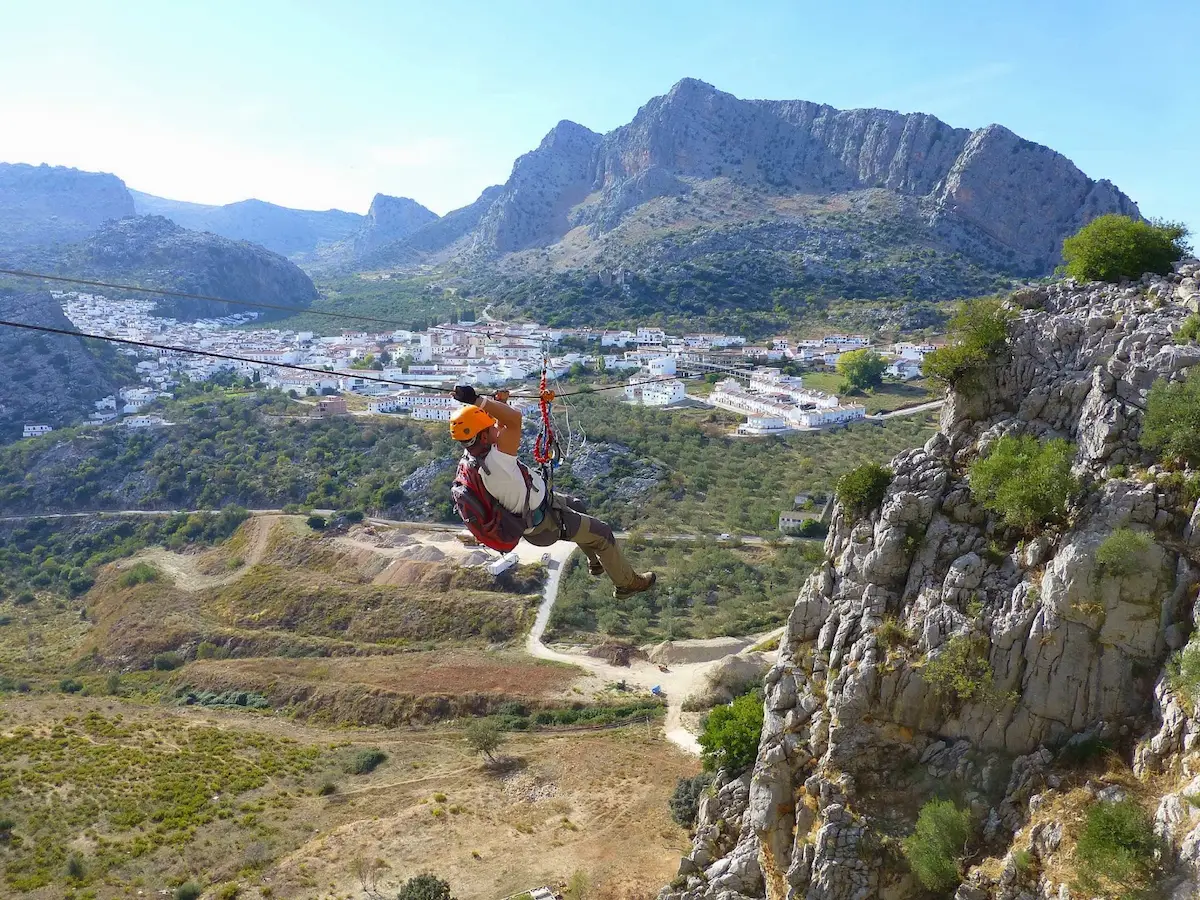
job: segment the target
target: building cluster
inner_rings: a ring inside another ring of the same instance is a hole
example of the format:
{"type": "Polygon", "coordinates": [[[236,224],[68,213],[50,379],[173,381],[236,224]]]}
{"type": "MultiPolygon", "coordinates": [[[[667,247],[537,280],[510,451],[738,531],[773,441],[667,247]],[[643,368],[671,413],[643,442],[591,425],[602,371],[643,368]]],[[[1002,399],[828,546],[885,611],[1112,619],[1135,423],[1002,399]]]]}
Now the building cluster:
{"type": "MultiPolygon", "coordinates": [[[[460,381],[491,388],[539,375],[544,364],[555,379],[579,366],[610,372],[631,372],[624,391],[629,401],[662,408],[697,401],[743,414],[748,418],[737,433],[751,435],[843,424],[865,416],[864,407],[804,387],[802,379],[756,364],[766,361],[794,361],[809,367],[834,366],[842,353],[872,346],[867,336],[834,334],[793,343],[783,336],[760,345],[748,345],[743,336],[709,333],[670,335],[657,326],[615,331],[494,322],[437,325],[424,331],[347,332],[334,336],[317,336],[313,332],[257,327],[254,312],[186,323],[155,315],[153,300],[111,300],[95,293],[58,294],[68,317],[81,331],[240,358],[232,360],[161,349],[123,351],[139,357],[136,367],[140,381],[97,403],[93,421],[101,425],[121,418],[130,428],[167,424],[140,411],[159,397],[168,397],[181,380],[201,382],[227,370],[299,397],[365,394],[370,414],[406,414],[418,419],[447,420],[458,405],[443,391],[460,381]],[[708,397],[689,398],[683,376],[713,373],[723,377],[708,397]]],[[[889,360],[888,374],[900,380],[918,376],[922,357],[934,347],[903,342],[881,350],[889,360]]],[[[318,409],[320,415],[347,413],[344,403],[327,402],[318,409]]],[[[49,426],[28,425],[27,436],[40,433],[49,426]]]]}

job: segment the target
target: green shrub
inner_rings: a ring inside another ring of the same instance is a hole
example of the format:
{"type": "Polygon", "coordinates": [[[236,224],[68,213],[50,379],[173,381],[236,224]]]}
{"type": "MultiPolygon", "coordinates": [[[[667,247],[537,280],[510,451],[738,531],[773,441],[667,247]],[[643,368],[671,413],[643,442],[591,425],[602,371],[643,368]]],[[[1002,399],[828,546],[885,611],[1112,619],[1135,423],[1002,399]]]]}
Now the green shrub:
{"type": "Polygon", "coordinates": [[[1147,449],[1158,453],[1166,461],[1180,460],[1194,467],[1200,466],[1200,366],[1195,366],[1189,372],[1185,382],[1169,382],[1159,379],[1152,387],[1148,397],[1140,443],[1147,449]]]}
{"type": "Polygon", "coordinates": [[[314,530],[321,530],[325,528],[327,523],[324,516],[314,514],[309,516],[306,521],[307,525],[314,530]]]}
{"type": "Polygon", "coordinates": [[[846,352],[840,355],[836,363],[836,370],[845,380],[851,389],[860,390],[877,387],[881,384],[883,375],[887,368],[887,363],[876,351],[869,349],[863,349],[846,352]]]}
{"type": "Polygon", "coordinates": [[[321,784],[317,792],[318,796],[329,796],[337,792],[337,786],[335,782],[328,780],[321,784]]]}
{"type": "Polygon", "coordinates": [[[230,882],[221,886],[214,894],[214,900],[236,900],[241,891],[240,887],[236,883],[230,882]]]}
{"type": "Polygon", "coordinates": [[[1084,827],[1075,847],[1076,875],[1080,888],[1092,894],[1100,889],[1099,875],[1119,886],[1124,897],[1148,888],[1153,878],[1156,857],[1161,848],[1149,815],[1131,799],[1118,802],[1097,802],[1088,808],[1084,827]]]}
{"type": "Polygon", "coordinates": [[[14,596],[13,601],[16,606],[32,604],[36,599],[34,594],[28,590],[20,592],[14,596]]]}
{"type": "Polygon", "coordinates": [[[1119,528],[1109,535],[1096,551],[1095,558],[1106,574],[1121,577],[1137,572],[1143,554],[1151,548],[1152,541],[1148,535],[1126,528],[1119,528]]]}
{"type": "Polygon", "coordinates": [[[1016,314],[997,298],[980,298],[963,302],[948,324],[950,343],[927,354],[922,361],[922,371],[925,376],[949,385],[958,385],[1001,354],[1007,345],[1009,323],[1016,314]]]}
{"type": "Polygon", "coordinates": [[[903,625],[896,618],[888,616],[876,629],[875,634],[880,645],[886,649],[890,650],[909,645],[913,639],[911,631],[903,625]]]}
{"type": "Polygon", "coordinates": [[[762,700],[751,693],[737,698],[728,705],[715,708],[707,717],[698,741],[702,749],[702,757],[705,769],[709,771],[724,768],[733,774],[738,774],[754,763],[761,734],[764,713],[762,700]]]}
{"type": "Polygon", "coordinates": [[[59,683],[59,688],[62,693],[78,693],[82,691],[84,687],[83,683],[76,679],[70,678],[64,678],[59,683]]]}
{"type": "Polygon", "coordinates": [[[1071,461],[1074,455],[1074,446],[1060,439],[1043,442],[1032,436],[1013,437],[1005,436],[993,445],[986,457],[978,459],[969,468],[969,483],[973,495],[982,506],[1000,515],[1007,525],[1030,532],[1043,525],[1062,520],[1066,515],[1068,502],[1078,489],[1077,481],[1071,472],[1071,461]]]}
{"type": "Polygon", "coordinates": [[[364,520],[365,516],[362,510],[346,510],[337,514],[344,518],[348,522],[353,524],[360,523],[364,520]]]}
{"type": "Polygon", "coordinates": [[[988,661],[989,640],[981,635],[968,636],[959,634],[950,638],[937,655],[930,658],[921,671],[922,677],[948,700],[961,702],[990,700],[993,695],[993,672],[988,661]]]}
{"type": "Polygon", "coordinates": [[[0,816],[0,837],[8,837],[11,833],[16,823],[12,818],[5,816],[0,816]]]}
{"type": "Polygon", "coordinates": [[[684,828],[690,828],[695,824],[698,812],[699,802],[705,790],[712,781],[711,773],[704,772],[690,778],[679,778],[676,787],[669,801],[669,806],[673,820],[684,828]]]}
{"type": "Polygon", "coordinates": [[[1184,699],[1189,706],[1193,705],[1195,699],[1200,693],[1200,643],[1193,639],[1183,649],[1172,656],[1168,663],[1167,673],[1169,686],[1184,699]]]}
{"type": "Polygon", "coordinates": [[[865,463],[841,476],[837,482],[835,491],[837,499],[856,517],[866,514],[880,505],[893,478],[893,471],[876,463],[865,463]]]}
{"type": "Polygon", "coordinates": [[[173,893],[173,900],[197,900],[203,892],[202,886],[193,881],[188,881],[178,886],[173,893]]]}
{"type": "Polygon", "coordinates": [[[170,671],[178,668],[183,665],[184,661],[180,654],[173,652],[165,652],[154,655],[152,663],[153,669],[160,671],[170,671]]]}
{"type": "Polygon", "coordinates": [[[121,676],[117,673],[111,673],[106,680],[106,692],[111,695],[115,695],[119,694],[121,685],[121,676]]]}
{"type": "Polygon", "coordinates": [[[139,562],[132,567],[122,575],[119,581],[122,586],[127,588],[146,583],[151,583],[157,581],[160,573],[155,567],[146,563],[139,562]]]}
{"type": "Polygon", "coordinates": [[[72,852],[67,859],[65,869],[67,878],[73,880],[82,880],[87,872],[82,857],[77,853],[72,852]]]}
{"type": "Polygon", "coordinates": [[[401,887],[397,895],[397,900],[452,900],[449,883],[431,874],[422,874],[407,880],[401,887]]]}
{"type": "Polygon", "coordinates": [[[1101,281],[1116,282],[1123,278],[1137,279],[1146,273],[1166,274],[1171,271],[1172,264],[1183,256],[1187,249],[1184,242],[1187,231],[1183,226],[1169,223],[1152,223],[1117,214],[1107,214],[1093,220],[1063,242],[1062,252],[1066,274],[1079,281],[1101,281]]]}
{"type": "Polygon", "coordinates": [[[372,772],[387,759],[387,755],[379,749],[372,748],[358,751],[348,764],[348,771],[353,774],[363,775],[372,772]]]}
{"type": "Polygon", "coordinates": [[[1178,344],[1182,344],[1200,342],[1200,313],[1193,313],[1183,322],[1180,329],[1175,335],[1175,339],[1178,344]]]}
{"type": "Polygon", "coordinates": [[[958,808],[952,801],[931,800],[921,808],[914,833],[902,841],[902,850],[918,880],[929,890],[947,893],[961,882],[959,864],[966,852],[966,844],[970,834],[970,810],[958,808]]]}

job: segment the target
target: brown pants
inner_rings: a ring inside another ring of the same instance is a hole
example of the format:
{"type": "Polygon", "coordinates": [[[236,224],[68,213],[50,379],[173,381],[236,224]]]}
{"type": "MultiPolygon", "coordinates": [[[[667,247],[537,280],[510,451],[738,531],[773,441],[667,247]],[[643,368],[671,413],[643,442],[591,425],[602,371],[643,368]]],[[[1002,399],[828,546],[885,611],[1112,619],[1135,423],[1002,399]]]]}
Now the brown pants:
{"type": "Polygon", "coordinates": [[[618,548],[611,528],[604,522],[581,512],[582,504],[573,498],[552,494],[543,522],[523,534],[526,541],[536,546],[548,547],[560,540],[568,540],[577,544],[591,563],[599,563],[618,589],[635,587],[638,583],[638,577],[618,548]]]}

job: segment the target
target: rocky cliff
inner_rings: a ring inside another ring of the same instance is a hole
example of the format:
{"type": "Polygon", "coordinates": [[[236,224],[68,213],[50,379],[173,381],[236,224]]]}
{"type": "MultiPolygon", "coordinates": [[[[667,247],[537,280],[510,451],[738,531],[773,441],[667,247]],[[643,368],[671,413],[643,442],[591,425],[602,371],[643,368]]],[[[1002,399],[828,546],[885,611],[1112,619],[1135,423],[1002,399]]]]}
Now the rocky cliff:
{"type": "Polygon", "coordinates": [[[107,221],[134,215],[133,199],[123,182],[113,175],[80,171],[72,168],[0,163],[0,253],[21,248],[81,240],[107,221]]]}
{"type": "Polygon", "coordinates": [[[255,199],[250,199],[224,205],[209,205],[171,200],[133,190],[132,194],[137,214],[162,216],[185,228],[210,232],[234,240],[254,242],[276,253],[290,257],[303,258],[321,248],[349,238],[365,224],[363,215],[337,210],[318,211],[293,209],[255,199]]]}
{"type": "Polygon", "coordinates": [[[1194,473],[1165,472],[1138,442],[1150,386],[1158,379],[1177,380],[1200,361],[1200,345],[1175,342],[1174,333],[1200,300],[1194,260],[1171,276],[1123,286],[1060,284],[1017,292],[1006,351],[962,390],[950,392],[936,437],[892,461],[894,476],[879,506],[865,515],[837,506],[821,566],[806,586],[789,619],[778,662],[765,679],[765,722],[756,765],[738,780],[723,776],[702,805],[694,846],[662,900],[751,897],[857,900],[924,896],[897,849],[926,799],[951,796],[970,810],[976,827],[958,900],[1090,897],[1074,885],[1073,855],[1082,808],[1130,794],[1151,811],[1167,848],[1160,861],[1159,896],[1195,897],[1200,869],[1200,812],[1186,799],[1200,768],[1200,721],[1194,699],[1173,690],[1164,664],[1196,628],[1196,588],[1200,580],[1200,511],[1196,506],[1194,473]],[[1065,522],[1021,541],[973,497],[966,467],[1006,434],[1067,439],[1074,448],[1073,470],[1082,487],[1065,522]],[[1119,527],[1141,534],[1135,565],[1117,572],[1097,562],[1098,547],[1119,527]],[[930,673],[953,664],[954,656],[980,689],[949,695],[930,673]],[[1112,748],[1106,766],[1080,768],[1084,748],[1112,748]]]}
{"type": "Polygon", "coordinates": [[[629,123],[603,135],[566,120],[555,126],[536,149],[518,158],[506,183],[473,206],[485,206],[469,232],[425,226],[409,240],[377,249],[369,266],[402,269],[443,264],[465,275],[476,290],[544,320],[554,314],[597,324],[653,314],[713,315],[734,292],[740,295],[727,314],[797,310],[806,302],[847,298],[941,299],[989,292],[1017,277],[1046,275],[1060,262],[1061,240],[1102,212],[1139,215],[1137,206],[1109,182],[1092,180],[1064,156],[995,124],[975,131],[949,126],[932,116],[873,109],[844,110],[806,101],[742,100],[692,78],[645,104],[629,123]],[[615,275],[624,279],[617,293],[600,290],[615,275]],[[563,313],[562,298],[578,297],[580,302],[563,313]]]}
{"type": "MultiPolygon", "coordinates": [[[[44,334],[0,326],[0,354],[5,361],[6,377],[0,380],[0,444],[21,439],[24,424],[42,424],[60,427],[84,421],[94,411],[93,402],[115,392],[118,387],[137,382],[132,363],[111,345],[69,337],[44,334]]],[[[71,330],[73,326],[63,313],[60,305],[47,293],[16,291],[0,288],[0,319],[71,330]]]]}
{"type": "MultiPolygon", "coordinates": [[[[141,216],[111,222],[83,242],[60,250],[48,251],[35,263],[75,276],[132,283],[218,297],[306,308],[318,295],[310,277],[285,258],[249,242],[235,241],[210,233],[187,230],[160,216],[141,216]]],[[[157,302],[161,315],[190,319],[255,311],[245,307],[202,300],[163,298],[157,302]]],[[[259,310],[263,318],[281,315],[259,310]]]]}

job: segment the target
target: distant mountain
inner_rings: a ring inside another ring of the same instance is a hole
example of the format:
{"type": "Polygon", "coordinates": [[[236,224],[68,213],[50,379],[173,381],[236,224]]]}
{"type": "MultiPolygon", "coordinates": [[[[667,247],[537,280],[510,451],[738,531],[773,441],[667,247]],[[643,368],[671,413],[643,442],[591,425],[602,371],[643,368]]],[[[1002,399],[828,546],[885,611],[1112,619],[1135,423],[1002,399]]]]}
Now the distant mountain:
{"type": "Polygon", "coordinates": [[[72,168],[0,163],[0,254],[30,247],[80,240],[93,232],[106,221],[134,215],[134,201],[124,183],[114,175],[84,172],[72,168]]]}
{"type": "Polygon", "coordinates": [[[210,232],[230,239],[249,241],[286,256],[299,257],[348,238],[364,227],[367,217],[339,210],[314,211],[293,209],[253,199],[217,206],[165,199],[137,191],[131,191],[137,214],[163,216],[186,228],[210,232]]]}
{"type": "MultiPolygon", "coordinates": [[[[110,222],[86,240],[71,246],[43,252],[37,264],[66,273],[105,280],[134,283],[233,299],[306,307],[318,296],[310,277],[284,257],[247,241],[234,241],[209,232],[190,231],[161,216],[140,216],[110,222]]],[[[185,320],[251,311],[244,307],[212,302],[165,297],[157,302],[161,314],[185,320]]],[[[259,311],[263,318],[279,317],[267,311],[259,311]]]]}
{"type": "MultiPolygon", "coordinates": [[[[93,402],[115,392],[117,388],[136,381],[131,364],[112,345],[0,326],[0,355],[5,361],[5,377],[0,380],[0,443],[7,443],[21,438],[23,424],[42,424],[60,427],[84,421],[94,410],[93,402]]],[[[0,318],[64,329],[73,329],[60,306],[47,292],[21,292],[0,288],[0,318]]]]}
{"type": "Polygon", "coordinates": [[[470,205],[450,212],[441,218],[424,225],[410,234],[385,244],[379,244],[359,256],[355,261],[360,268],[367,269],[397,264],[416,263],[430,255],[454,244],[475,231],[495,200],[504,190],[503,186],[497,185],[485,189],[479,198],[470,205]]]}
{"type": "Polygon", "coordinates": [[[1108,181],[1090,179],[1065,157],[997,125],[971,130],[951,127],[932,116],[871,109],[844,111],[808,101],[741,100],[691,78],[643,106],[631,122],[602,136],[570,121],[559,122],[536,149],[516,160],[509,180],[468,208],[477,222],[465,231],[430,224],[363,260],[378,269],[441,265],[466,275],[478,289],[515,298],[534,312],[595,319],[652,312],[690,316],[725,302],[729,310],[768,310],[813,297],[947,298],[990,289],[1008,277],[1048,274],[1060,260],[1061,239],[1101,213],[1139,214],[1137,206],[1108,181]]]}
{"type": "Polygon", "coordinates": [[[342,241],[317,251],[306,263],[312,269],[350,268],[355,269],[370,268],[365,263],[379,248],[396,244],[425,227],[433,226],[440,221],[438,215],[410,198],[376,194],[365,219],[355,232],[342,241]]]}

